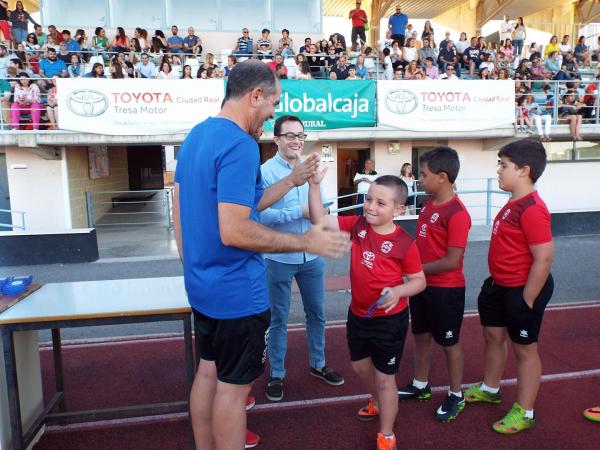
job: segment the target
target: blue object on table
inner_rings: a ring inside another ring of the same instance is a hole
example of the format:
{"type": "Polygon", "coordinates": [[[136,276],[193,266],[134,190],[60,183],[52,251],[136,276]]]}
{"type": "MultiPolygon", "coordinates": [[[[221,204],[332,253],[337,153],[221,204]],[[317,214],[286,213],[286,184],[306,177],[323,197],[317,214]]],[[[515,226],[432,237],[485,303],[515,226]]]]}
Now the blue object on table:
{"type": "Polygon", "coordinates": [[[5,279],[1,285],[1,291],[3,295],[12,296],[17,296],[27,291],[33,280],[33,276],[31,275],[26,277],[9,277],[5,279]]]}
{"type": "Polygon", "coordinates": [[[374,309],[388,296],[389,292],[390,291],[388,291],[377,300],[374,304],[370,306],[366,313],[367,317],[372,317],[374,309]]]}

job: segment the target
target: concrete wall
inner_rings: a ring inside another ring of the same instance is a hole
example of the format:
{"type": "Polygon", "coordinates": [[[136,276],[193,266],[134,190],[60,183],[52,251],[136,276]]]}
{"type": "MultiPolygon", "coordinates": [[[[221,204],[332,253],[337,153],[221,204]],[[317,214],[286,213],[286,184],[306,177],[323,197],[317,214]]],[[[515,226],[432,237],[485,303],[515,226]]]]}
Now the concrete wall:
{"type": "MultiPolygon", "coordinates": [[[[571,42],[574,43],[578,36],[573,36],[576,34],[579,27],[575,25],[573,5],[569,2],[564,4],[542,10],[530,15],[524,17],[524,22],[527,27],[557,35],[560,42],[564,34],[571,35],[571,42]]],[[[539,42],[538,44],[545,45],[549,42],[539,42]]]]}
{"type": "MultiPolygon", "coordinates": [[[[109,176],[90,180],[89,172],[88,147],[69,147],[67,153],[67,170],[68,174],[72,224],[74,228],[88,227],[86,204],[86,192],[129,190],[129,184],[127,158],[127,152],[125,147],[108,147],[109,171],[109,176]]],[[[110,209],[110,205],[98,205],[95,209],[96,216],[110,209]]],[[[105,195],[100,199],[104,201],[110,201],[110,195],[105,195]]]]}
{"type": "MultiPolygon", "coordinates": [[[[471,8],[470,2],[466,1],[465,3],[450,9],[444,13],[433,18],[433,21],[441,25],[445,28],[467,33],[468,38],[475,35],[477,30],[476,23],[476,8],[471,8]]],[[[439,42],[444,38],[444,34],[436,33],[436,38],[439,42]]]]}
{"type": "MultiPolygon", "coordinates": [[[[27,231],[54,231],[63,230],[70,227],[70,216],[65,198],[67,190],[64,172],[65,160],[46,160],[23,148],[6,147],[6,155],[9,189],[12,210],[25,212],[25,222],[27,231]]],[[[13,223],[19,223],[19,218],[13,216],[13,223]]]]}

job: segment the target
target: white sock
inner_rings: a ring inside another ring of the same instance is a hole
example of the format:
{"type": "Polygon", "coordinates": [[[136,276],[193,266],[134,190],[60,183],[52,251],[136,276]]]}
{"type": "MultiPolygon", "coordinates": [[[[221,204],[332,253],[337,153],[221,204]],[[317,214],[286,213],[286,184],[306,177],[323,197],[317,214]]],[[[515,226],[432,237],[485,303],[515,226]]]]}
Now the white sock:
{"type": "Polygon", "coordinates": [[[448,391],[448,395],[453,395],[457,397],[462,398],[462,391],[454,392],[450,390],[448,391]]]}
{"type": "Polygon", "coordinates": [[[487,386],[483,381],[480,388],[483,391],[488,392],[493,394],[497,394],[499,391],[499,386],[498,388],[494,388],[487,386]]]}
{"type": "Polygon", "coordinates": [[[529,419],[533,419],[534,417],[534,410],[532,409],[530,410],[525,410],[525,417],[529,419]]]}
{"type": "Polygon", "coordinates": [[[413,379],[412,385],[417,388],[419,389],[423,389],[427,386],[428,382],[426,381],[420,381],[416,379],[413,379]]]}

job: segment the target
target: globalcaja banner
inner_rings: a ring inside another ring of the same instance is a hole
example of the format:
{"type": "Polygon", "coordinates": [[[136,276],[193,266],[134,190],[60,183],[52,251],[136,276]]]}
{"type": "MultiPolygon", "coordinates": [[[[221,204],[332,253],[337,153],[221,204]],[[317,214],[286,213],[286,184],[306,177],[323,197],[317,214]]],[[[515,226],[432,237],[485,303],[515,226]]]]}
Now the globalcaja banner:
{"type": "Polygon", "coordinates": [[[195,80],[121,79],[117,80],[84,78],[57,79],[57,94],[59,114],[59,127],[64,130],[101,134],[124,135],[156,135],[187,132],[197,124],[210,116],[218,115],[224,96],[224,80],[195,80]]]}
{"type": "Polygon", "coordinates": [[[265,122],[264,128],[268,131],[273,131],[274,120],[283,115],[294,115],[299,117],[307,130],[324,130],[351,127],[372,127],[376,125],[375,97],[376,89],[374,81],[366,80],[281,80],[281,86],[282,92],[280,102],[275,111],[275,119],[265,122]]]}
{"type": "Polygon", "coordinates": [[[487,81],[483,80],[418,80],[396,81],[391,80],[377,82],[378,124],[404,130],[417,131],[443,132],[454,131],[476,131],[505,126],[513,124],[515,117],[515,105],[514,82],[510,80],[487,81]]]}

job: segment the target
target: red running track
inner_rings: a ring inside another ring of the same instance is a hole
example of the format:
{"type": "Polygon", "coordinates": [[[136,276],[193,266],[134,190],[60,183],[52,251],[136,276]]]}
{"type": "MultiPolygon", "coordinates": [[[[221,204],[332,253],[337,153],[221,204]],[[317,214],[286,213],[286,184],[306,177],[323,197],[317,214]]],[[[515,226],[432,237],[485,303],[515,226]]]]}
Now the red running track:
{"type": "MultiPolygon", "coordinates": [[[[536,404],[537,428],[512,436],[501,436],[491,430],[492,422],[503,416],[516,397],[514,357],[510,354],[504,378],[510,382],[504,388],[504,402],[500,405],[469,405],[456,421],[445,424],[436,423],[432,415],[444,396],[442,388],[429,402],[401,402],[395,429],[401,448],[418,449],[554,449],[599,448],[600,425],[585,420],[581,413],[584,408],[600,403],[600,302],[579,308],[547,310],[540,345],[545,378],[536,404]]],[[[345,339],[345,329],[342,323],[327,328],[327,363],[344,374],[347,383],[339,387],[331,387],[308,375],[306,347],[303,328],[291,328],[289,335],[288,363],[284,402],[270,403],[263,396],[265,377],[256,382],[253,392],[257,399],[257,407],[249,415],[249,427],[263,436],[259,449],[372,449],[378,423],[361,423],[354,418],[354,413],[363,403],[364,388],[351,371],[345,339]]],[[[65,346],[63,352],[68,410],[111,407],[133,403],[180,401],[185,397],[182,342],[181,338],[172,338],[83,345],[65,346]]],[[[187,421],[179,414],[140,422],[96,423],[61,428],[50,427],[36,449],[188,449],[187,421]]],[[[478,317],[471,315],[465,319],[461,341],[465,349],[465,383],[480,382],[483,348],[478,317]]],[[[447,382],[442,351],[438,347],[434,353],[430,380],[433,387],[443,387],[447,382]]],[[[412,379],[413,342],[409,335],[398,377],[399,386],[412,379]]],[[[53,386],[51,351],[42,350],[42,367],[45,389],[53,386]]]]}

